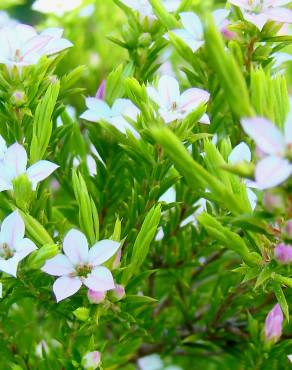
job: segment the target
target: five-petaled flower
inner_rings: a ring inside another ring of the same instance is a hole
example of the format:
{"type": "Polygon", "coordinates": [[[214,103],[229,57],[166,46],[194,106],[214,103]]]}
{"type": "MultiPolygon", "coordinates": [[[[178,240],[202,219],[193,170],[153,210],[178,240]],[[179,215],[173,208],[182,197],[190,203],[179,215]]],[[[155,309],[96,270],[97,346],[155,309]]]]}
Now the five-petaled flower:
{"type": "Polygon", "coordinates": [[[45,265],[43,266],[42,271],[54,276],[59,276],[53,286],[54,293],[58,302],[76,293],[81,288],[82,284],[94,291],[104,292],[115,288],[113,277],[109,269],[101,265],[111,258],[119,249],[119,243],[111,240],[103,240],[96,242],[89,250],[87,239],[83,233],[72,228],[66,235],[63,241],[63,250],[65,254],[60,254],[46,261],[45,265]]]}
{"type": "MultiPolygon", "coordinates": [[[[192,12],[180,12],[180,17],[183,27],[184,28],[178,29],[170,31],[178,37],[194,52],[196,51],[204,45],[204,41],[203,26],[201,21],[198,15],[192,12]]],[[[214,20],[215,24],[220,31],[226,32],[227,23],[226,22],[230,11],[223,9],[218,9],[212,13],[214,20]]]]}
{"type": "MultiPolygon", "coordinates": [[[[157,89],[151,86],[147,86],[147,92],[149,96],[159,107],[159,114],[166,123],[184,119],[187,115],[198,108],[200,104],[205,104],[208,102],[210,95],[207,91],[197,88],[192,88],[188,89],[181,94],[178,82],[175,78],[164,74],[159,80],[157,89]]],[[[199,121],[206,124],[210,124],[207,114],[204,114],[199,121]]]]}
{"type": "Polygon", "coordinates": [[[0,192],[7,190],[13,190],[13,181],[21,175],[26,174],[27,178],[31,181],[32,189],[35,190],[38,183],[46,178],[54,171],[58,168],[58,165],[46,160],[41,160],[35,163],[27,169],[27,155],[26,151],[22,145],[15,143],[4,152],[2,161],[0,159],[0,192]]]}
{"type": "Polygon", "coordinates": [[[282,5],[285,5],[291,2],[291,0],[230,0],[230,3],[239,7],[240,7],[244,17],[248,22],[252,23],[261,31],[265,24],[269,21],[273,21],[283,23],[292,23],[292,11],[286,8],[283,8],[282,5]]]}
{"type": "Polygon", "coordinates": [[[255,178],[258,188],[265,189],[279,185],[290,177],[292,173],[292,164],[288,158],[292,143],[292,121],[288,119],[285,125],[284,134],[274,125],[268,120],[262,117],[255,117],[253,118],[247,118],[242,120],[241,123],[244,130],[256,143],[258,147],[264,154],[262,159],[257,163],[255,171],[255,178]]]}
{"type": "Polygon", "coordinates": [[[87,97],[86,100],[86,105],[88,109],[81,115],[81,118],[93,122],[97,122],[101,120],[107,121],[114,126],[119,130],[124,133],[126,132],[126,129],[130,131],[137,137],[138,135],[137,131],[133,127],[127,120],[127,117],[135,122],[140,111],[129,99],[116,99],[111,109],[108,104],[104,100],[93,97],[87,97]]]}
{"type": "Polygon", "coordinates": [[[37,249],[36,245],[28,238],[24,238],[25,230],[25,226],[23,221],[17,210],[12,213],[4,219],[1,226],[0,237],[0,270],[15,277],[17,273],[17,269],[19,262],[32,252],[37,249]]]}
{"type": "Polygon", "coordinates": [[[38,34],[34,28],[28,25],[23,24],[19,24],[14,27],[5,27],[0,30],[0,64],[4,64],[9,67],[16,66],[21,67],[36,64],[42,56],[47,55],[47,56],[55,54],[74,45],[71,42],[63,38],[62,39],[63,30],[58,28],[49,28],[38,34]]]}
{"type": "Polygon", "coordinates": [[[279,304],[276,304],[268,314],[265,321],[265,337],[266,341],[270,341],[275,342],[281,337],[282,333],[283,313],[279,304]]]}
{"type": "Polygon", "coordinates": [[[37,0],[32,4],[32,9],[39,12],[47,14],[47,13],[51,13],[57,15],[55,16],[61,17],[66,13],[74,10],[82,5],[83,1],[83,0],[37,0]]]}

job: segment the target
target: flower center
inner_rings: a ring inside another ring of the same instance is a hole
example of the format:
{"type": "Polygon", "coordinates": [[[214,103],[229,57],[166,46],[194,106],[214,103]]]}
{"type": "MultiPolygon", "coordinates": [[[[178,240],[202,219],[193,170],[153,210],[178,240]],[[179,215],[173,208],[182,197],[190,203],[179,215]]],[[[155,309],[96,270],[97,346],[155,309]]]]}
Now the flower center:
{"type": "Polygon", "coordinates": [[[77,265],[75,272],[76,270],[76,276],[83,277],[87,277],[87,276],[92,270],[92,266],[90,265],[79,265],[78,267],[77,265]]]}
{"type": "Polygon", "coordinates": [[[12,256],[13,258],[14,253],[12,249],[11,249],[7,243],[3,243],[1,244],[0,245],[0,258],[6,260],[11,258],[12,256]]]}
{"type": "Polygon", "coordinates": [[[264,7],[264,0],[250,0],[248,1],[249,5],[253,7],[253,12],[258,14],[261,13],[264,7]]]}

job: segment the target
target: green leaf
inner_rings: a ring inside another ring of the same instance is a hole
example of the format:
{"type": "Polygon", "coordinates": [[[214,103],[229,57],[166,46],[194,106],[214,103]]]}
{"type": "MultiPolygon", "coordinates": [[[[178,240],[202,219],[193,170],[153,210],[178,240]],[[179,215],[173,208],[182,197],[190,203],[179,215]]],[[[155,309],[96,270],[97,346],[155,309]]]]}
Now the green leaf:
{"type": "Polygon", "coordinates": [[[272,284],[273,286],[274,292],[279,303],[281,307],[288,322],[289,322],[289,308],[284,294],[280,284],[275,281],[274,280],[272,284]]]}

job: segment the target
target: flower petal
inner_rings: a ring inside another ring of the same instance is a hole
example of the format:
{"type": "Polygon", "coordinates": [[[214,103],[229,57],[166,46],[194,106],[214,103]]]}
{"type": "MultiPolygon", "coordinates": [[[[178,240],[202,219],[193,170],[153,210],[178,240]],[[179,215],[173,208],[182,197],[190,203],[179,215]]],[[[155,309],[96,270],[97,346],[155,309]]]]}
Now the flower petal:
{"type": "Polygon", "coordinates": [[[229,10],[225,9],[218,9],[213,12],[212,13],[216,27],[220,29],[220,27],[224,21],[225,21],[228,16],[230,12],[229,10]]]}
{"type": "Polygon", "coordinates": [[[53,290],[56,297],[57,302],[59,302],[64,299],[74,294],[81,288],[82,284],[79,278],[77,277],[71,277],[63,276],[58,278],[55,282],[53,286],[53,290]]]}
{"type": "Polygon", "coordinates": [[[6,260],[2,259],[0,259],[0,271],[2,271],[6,273],[15,277],[17,276],[17,269],[19,261],[14,257],[11,258],[6,260]]]}
{"type": "Polygon", "coordinates": [[[23,146],[17,143],[11,145],[7,150],[4,157],[4,165],[7,166],[13,175],[13,177],[15,177],[21,174],[25,173],[27,164],[27,155],[26,151],[23,146]]]}
{"type": "Polygon", "coordinates": [[[228,158],[228,162],[232,164],[236,164],[236,163],[244,161],[249,162],[251,161],[251,153],[250,149],[246,143],[242,142],[239,144],[233,149],[228,158]]]}
{"type": "Polygon", "coordinates": [[[249,188],[246,189],[247,193],[247,196],[252,210],[254,210],[257,204],[257,195],[249,188]]]}
{"type": "Polygon", "coordinates": [[[251,10],[252,8],[252,2],[251,2],[247,0],[229,0],[229,2],[233,5],[235,5],[239,7],[247,10],[251,10]]]}
{"type": "Polygon", "coordinates": [[[105,239],[107,240],[102,240],[95,243],[93,247],[89,249],[89,263],[93,265],[94,266],[100,265],[106,261],[114,255],[117,251],[119,249],[120,243],[115,241],[109,240],[105,239]]]}
{"type": "Polygon", "coordinates": [[[66,255],[73,264],[76,265],[86,263],[88,262],[88,245],[87,240],[84,234],[81,232],[75,229],[71,229],[66,235],[63,242],[63,249],[66,255]]]}
{"type": "Polygon", "coordinates": [[[268,120],[264,118],[260,117],[255,117],[253,118],[246,118],[241,120],[241,123],[244,130],[256,143],[259,148],[263,151],[268,154],[272,154],[281,155],[285,149],[285,145],[284,138],[282,134],[277,127],[268,120]]]}
{"type": "Polygon", "coordinates": [[[292,23],[292,12],[290,9],[286,8],[270,8],[264,12],[268,19],[276,22],[291,23],[292,23]]]}
{"type": "Polygon", "coordinates": [[[173,104],[177,102],[180,96],[179,86],[178,82],[174,77],[166,75],[164,75],[159,79],[158,84],[158,93],[161,98],[163,102],[163,105],[168,109],[170,109],[173,105],[173,104]]]}
{"type": "Polygon", "coordinates": [[[115,286],[112,274],[111,274],[110,270],[103,266],[98,266],[94,268],[94,269],[91,273],[83,282],[88,288],[93,290],[96,291],[101,291],[101,292],[113,289],[115,288],[115,286]]]}
{"type": "Polygon", "coordinates": [[[292,166],[288,160],[279,157],[273,156],[268,156],[257,163],[255,171],[255,178],[258,185],[260,189],[265,189],[273,187],[282,183],[291,176],[292,172],[292,166]]]}
{"type": "Polygon", "coordinates": [[[210,95],[207,91],[200,89],[196,88],[192,88],[183,92],[179,99],[178,108],[176,108],[180,111],[188,113],[196,109],[200,104],[208,102],[210,95]]]}
{"type": "Polygon", "coordinates": [[[26,172],[29,179],[32,183],[33,191],[36,187],[39,182],[45,179],[53,173],[59,166],[54,163],[44,160],[42,160],[35,163],[31,166],[28,168],[26,172]]]}
{"type": "Polygon", "coordinates": [[[177,29],[172,31],[173,34],[178,37],[191,49],[193,53],[197,51],[198,49],[204,45],[204,41],[198,40],[191,34],[183,29],[177,29]]]}
{"type": "Polygon", "coordinates": [[[21,217],[18,212],[19,211],[15,211],[12,213],[3,220],[1,227],[1,231],[0,238],[2,243],[6,243],[11,247],[15,248],[17,244],[21,239],[23,239],[25,231],[25,225],[22,218],[21,217]]]}
{"type": "MultiPolygon", "coordinates": [[[[292,111],[291,109],[291,114],[290,112],[286,122],[284,130],[285,130],[285,141],[286,145],[291,145],[292,143],[292,111]]],[[[292,109],[292,105],[291,108],[292,109]]]]}
{"type": "Polygon", "coordinates": [[[55,276],[59,276],[68,275],[74,272],[74,268],[71,262],[68,258],[68,257],[62,254],[59,254],[47,260],[46,261],[44,266],[43,266],[41,270],[46,273],[55,276]]]}
{"type": "Polygon", "coordinates": [[[23,238],[23,239],[17,241],[15,246],[14,247],[16,251],[14,256],[20,261],[23,259],[35,250],[37,250],[38,249],[35,244],[31,240],[27,238],[23,238]]]}
{"type": "Polygon", "coordinates": [[[198,40],[202,41],[203,35],[203,28],[202,23],[198,15],[192,12],[183,12],[179,14],[180,16],[181,21],[185,29],[190,33],[198,40]]]}

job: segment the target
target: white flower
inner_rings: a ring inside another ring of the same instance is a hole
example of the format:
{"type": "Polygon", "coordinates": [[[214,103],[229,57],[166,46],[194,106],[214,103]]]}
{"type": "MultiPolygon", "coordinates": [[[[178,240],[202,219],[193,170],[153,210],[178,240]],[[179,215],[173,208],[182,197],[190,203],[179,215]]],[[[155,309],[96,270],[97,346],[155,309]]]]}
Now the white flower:
{"type": "Polygon", "coordinates": [[[32,189],[35,190],[38,183],[46,178],[59,167],[50,161],[42,160],[35,163],[27,169],[27,155],[26,151],[22,145],[16,143],[11,145],[4,154],[3,159],[0,163],[0,192],[7,190],[13,190],[13,180],[25,173],[32,184],[32,189]]]}
{"type": "Polygon", "coordinates": [[[292,11],[286,8],[283,8],[282,5],[290,4],[291,0],[230,0],[230,3],[239,7],[241,10],[245,19],[253,24],[261,31],[265,24],[270,20],[277,22],[286,23],[292,23],[292,11]]]}
{"type": "Polygon", "coordinates": [[[59,17],[61,17],[66,13],[71,11],[81,6],[83,2],[83,0],[37,0],[33,3],[32,8],[34,10],[43,13],[50,13],[54,14],[59,17]]]}
{"type": "Polygon", "coordinates": [[[69,41],[63,38],[62,39],[63,30],[58,28],[49,28],[38,34],[34,28],[28,25],[18,24],[14,27],[5,27],[0,30],[0,64],[4,64],[10,67],[15,65],[19,67],[36,64],[43,55],[52,55],[57,53],[74,45],[69,41]]]}
{"type": "Polygon", "coordinates": [[[145,356],[138,359],[138,364],[139,370],[159,370],[163,369],[164,366],[163,362],[158,354],[150,354],[152,355],[145,356]]]}
{"type": "Polygon", "coordinates": [[[118,251],[119,243],[111,240],[102,240],[95,243],[89,250],[87,240],[84,234],[77,230],[73,229],[68,232],[63,241],[63,250],[65,254],[60,254],[46,261],[45,265],[43,266],[42,271],[54,276],[59,276],[52,287],[58,302],[76,293],[81,288],[82,284],[95,291],[107,291],[115,288],[113,277],[109,269],[101,265],[109,259],[118,251]]]}
{"type": "Polygon", "coordinates": [[[37,249],[36,245],[29,239],[24,237],[25,231],[25,226],[23,221],[17,210],[4,219],[1,226],[0,237],[0,270],[15,277],[16,277],[18,264],[22,260],[33,251],[37,249]]]}
{"type": "Polygon", "coordinates": [[[247,118],[242,120],[241,123],[244,130],[255,142],[260,150],[264,153],[264,157],[257,163],[255,171],[255,178],[257,186],[261,189],[267,189],[279,185],[291,176],[292,172],[292,164],[286,157],[291,150],[292,140],[292,121],[289,117],[285,125],[284,134],[274,125],[268,120],[262,117],[254,117],[252,118],[247,118]]]}
{"type": "Polygon", "coordinates": [[[97,369],[100,363],[101,359],[101,355],[99,351],[92,351],[94,352],[89,352],[84,355],[82,359],[82,364],[84,368],[84,369],[88,369],[93,370],[97,369]]]}
{"type": "MultiPolygon", "coordinates": [[[[205,104],[208,102],[210,95],[207,91],[196,88],[191,88],[180,94],[179,82],[173,77],[165,75],[159,79],[157,89],[151,86],[147,87],[147,92],[149,96],[159,107],[159,113],[165,122],[166,123],[184,119],[188,114],[197,109],[200,104],[205,104]]],[[[201,123],[209,124],[209,118],[205,113],[200,120],[201,123]]]]}
{"type": "Polygon", "coordinates": [[[5,141],[1,135],[0,136],[0,161],[3,160],[5,154],[7,150],[6,142],[5,141]]]}
{"type": "Polygon", "coordinates": [[[168,203],[172,203],[176,201],[176,191],[174,187],[170,187],[167,191],[162,194],[158,200],[158,201],[168,203]]]}
{"type": "MultiPolygon", "coordinates": [[[[192,12],[183,12],[179,14],[183,27],[182,29],[177,29],[170,31],[178,37],[194,52],[198,50],[204,43],[203,25],[198,15],[192,12]]],[[[225,25],[226,19],[229,14],[229,11],[224,9],[218,9],[212,13],[216,27],[220,29],[225,25]]]]}
{"type": "Polygon", "coordinates": [[[104,101],[93,97],[88,97],[90,98],[86,98],[86,105],[88,109],[80,117],[89,121],[96,122],[104,120],[110,123],[123,133],[125,133],[127,128],[129,130],[137,137],[138,133],[126,119],[125,117],[127,117],[134,121],[136,120],[138,115],[140,112],[138,108],[128,99],[116,99],[111,109],[108,104],[104,101]]]}
{"type": "MultiPolygon", "coordinates": [[[[236,164],[244,161],[249,162],[251,161],[251,153],[250,149],[246,143],[242,142],[241,143],[234,147],[234,148],[231,152],[228,158],[228,162],[232,164],[236,164]]],[[[252,210],[254,210],[256,206],[257,202],[257,195],[250,189],[256,186],[251,181],[245,180],[245,182],[247,189],[247,194],[252,210]]]]}

